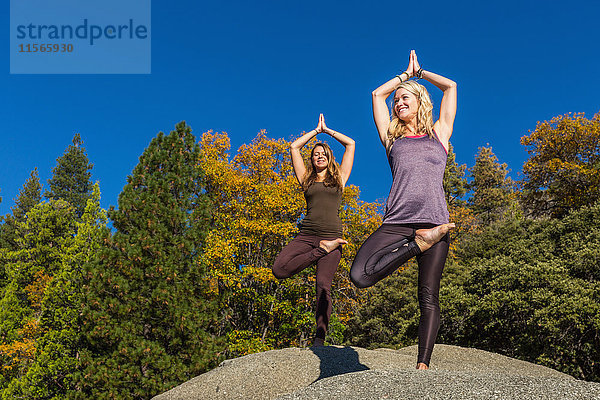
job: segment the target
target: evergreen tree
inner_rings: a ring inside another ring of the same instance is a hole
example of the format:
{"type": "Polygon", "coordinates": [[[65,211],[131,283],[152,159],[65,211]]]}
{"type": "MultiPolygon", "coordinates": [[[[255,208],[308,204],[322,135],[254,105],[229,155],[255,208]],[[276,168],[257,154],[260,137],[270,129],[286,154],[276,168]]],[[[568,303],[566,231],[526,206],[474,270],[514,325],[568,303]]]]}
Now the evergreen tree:
{"type": "MultiPolygon", "coordinates": [[[[50,331],[41,320],[44,313],[47,291],[56,277],[60,274],[76,231],[73,211],[69,204],[62,200],[40,203],[30,210],[23,221],[17,223],[17,250],[5,251],[7,282],[0,299],[0,355],[3,367],[1,371],[0,388],[5,389],[2,393],[3,398],[43,398],[35,394],[37,389],[28,384],[26,377],[32,365],[40,361],[38,354],[40,340],[50,331]]],[[[43,382],[43,386],[52,386],[52,382],[43,382]]]]}
{"type": "Polygon", "coordinates": [[[53,176],[48,182],[50,189],[44,194],[47,199],[63,199],[72,205],[75,208],[76,214],[80,219],[84,211],[88,200],[91,196],[92,190],[91,173],[90,171],[93,167],[88,158],[79,133],[77,133],[63,155],[57,159],[57,165],[53,169],[53,176]]]}
{"type": "Polygon", "coordinates": [[[513,183],[507,176],[508,172],[506,163],[500,164],[491,147],[480,147],[474,166],[469,170],[472,180],[469,186],[474,192],[469,200],[469,205],[473,211],[484,223],[488,223],[499,218],[510,203],[513,183]]]}
{"type": "Polygon", "coordinates": [[[39,325],[42,335],[36,343],[35,359],[21,380],[20,390],[33,398],[64,398],[68,395],[74,395],[76,389],[73,374],[78,368],[77,356],[81,339],[80,316],[83,301],[82,282],[83,275],[82,266],[89,262],[100,248],[107,229],[106,224],[107,220],[106,213],[100,206],[100,191],[97,182],[93,188],[92,198],[88,200],[82,219],[74,224],[77,234],[64,250],[61,267],[48,283],[41,298],[39,325]]]}
{"type": "Polygon", "coordinates": [[[448,155],[443,182],[443,186],[446,197],[446,200],[448,207],[460,206],[464,206],[465,201],[460,199],[467,193],[468,185],[466,178],[465,179],[466,164],[459,165],[456,161],[456,156],[453,150],[453,147],[450,143],[448,151],[448,155]]]}
{"type": "Polygon", "coordinates": [[[161,131],[141,156],[119,198],[119,209],[110,209],[109,215],[117,232],[111,237],[106,237],[106,245],[97,258],[87,266],[85,288],[87,297],[83,314],[83,328],[85,336],[81,357],[83,370],[78,376],[78,398],[148,399],[177,385],[212,367],[218,358],[217,340],[210,333],[217,312],[214,301],[208,291],[208,282],[198,258],[208,225],[209,209],[203,189],[203,174],[198,167],[199,147],[185,122],[181,122],[167,137],[161,131]]]}
{"type": "Polygon", "coordinates": [[[440,342],[484,349],[548,366],[582,379],[600,381],[600,333],[600,287],[598,283],[600,276],[600,227],[597,222],[600,217],[600,202],[592,206],[584,206],[561,219],[543,219],[537,220],[509,217],[484,227],[463,244],[457,256],[467,276],[462,282],[450,285],[442,284],[440,295],[442,314],[440,342]]]}
{"type": "Polygon", "coordinates": [[[15,201],[15,205],[11,208],[12,214],[7,214],[4,218],[4,222],[0,227],[0,247],[14,250],[17,248],[16,239],[16,228],[17,224],[24,221],[27,213],[36,205],[41,201],[41,191],[42,187],[40,183],[37,167],[31,173],[29,178],[25,182],[18,195],[15,201]]]}

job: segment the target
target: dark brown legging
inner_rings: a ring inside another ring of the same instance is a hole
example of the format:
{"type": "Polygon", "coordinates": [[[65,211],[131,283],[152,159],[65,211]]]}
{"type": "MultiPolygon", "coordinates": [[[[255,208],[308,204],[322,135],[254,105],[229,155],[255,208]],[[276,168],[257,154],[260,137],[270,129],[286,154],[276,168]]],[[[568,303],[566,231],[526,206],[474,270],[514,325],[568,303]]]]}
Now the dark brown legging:
{"type": "Polygon", "coordinates": [[[429,249],[422,253],[414,240],[416,230],[432,228],[434,224],[382,224],[363,244],[359,250],[351,267],[350,276],[353,283],[359,288],[363,288],[371,286],[392,273],[412,257],[416,256],[419,269],[418,286],[418,297],[421,314],[418,332],[419,340],[418,361],[429,365],[430,359],[438,332],[440,318],[439,297],[440,282],[449,247],[448,235],[429,249]]]}
{"type": "Polygon", "coordinates": [[[329,321],[332,311],[331,288],[332,282],[341,257],[341,246],[329,253],[319,247],[320,240],[331,240],[334,238],[328,238],[303,234],[300,234],[286,246],[283,249],[276,259],[272,269],[276,278],[283,279],[291,277],[316,262],[316,294],[317,298],[316,307],[316,320],[317,328],[315,338],[325,339],[329,321]]]}

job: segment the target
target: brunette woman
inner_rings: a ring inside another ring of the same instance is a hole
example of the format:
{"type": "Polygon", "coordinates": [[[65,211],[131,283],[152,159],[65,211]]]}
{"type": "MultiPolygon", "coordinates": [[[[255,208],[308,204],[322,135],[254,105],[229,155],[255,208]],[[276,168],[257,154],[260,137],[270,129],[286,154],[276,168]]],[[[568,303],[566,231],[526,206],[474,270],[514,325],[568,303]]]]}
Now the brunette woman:
{"type": "Polygon", "coordinates": [[[341,258],[341,245],[348,243],[342,237],[342,226],[339,214],[343,190],[351,172],[354,158],[355,142],[349,137],[327,127],[321,113],[317,128],[306,133],[291,144],[291,156],[294,171],[306,199],[306,213],[301,225],[299,234],[281,251],[273,266],[273,273],[279,279],[289,278],[312,264],[316,264],[316,321],[317,327],[313,346],[323,346],[332,310],[331,287],[333,278],[341,258]],[[330,135],[346,148],[340,166],[336,163],[330,147],[325,143],[319,142],[312,147],[310,163],[306,168],[300,152],[303,146],[319,133],[325,133],[330,135]]]}

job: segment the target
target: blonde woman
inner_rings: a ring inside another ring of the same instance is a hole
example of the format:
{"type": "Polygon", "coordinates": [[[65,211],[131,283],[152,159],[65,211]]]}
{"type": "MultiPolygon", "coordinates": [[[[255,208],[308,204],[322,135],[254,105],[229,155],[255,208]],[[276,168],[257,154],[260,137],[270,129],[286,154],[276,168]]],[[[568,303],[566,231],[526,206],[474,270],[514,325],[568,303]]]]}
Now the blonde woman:
{"type": "Polygon", "coordinates": [[[362,288],[373,285],[393,272],[412,257],[416,256],[419,268],[418,297],[421,314],[418,333],[419,343],[417,369],[427,369],[437,334],[440,316],[438,295],[441,276],[449,248],[448,230],[455,226],[449,223],[449,217],[442,185],[447,156],[447,151],[456,113],[457,95],[456,83],[451,80],[420,68],[415,50],[411,51],[407,70],[382,85],[372,93],[374,119],[382,144],[385,148],[392,174],[393,180],[382,225],[361,246],[351,268],[351,278],[355,285],[362,288]],[[433,123],[432,112],[433,107],[426,88],[413,80],[408,80],[413,77],[423,78],[443,91],[439,120],[433,123]],[[394,92],[391,120],[385,99],[394,92]]]}
{"type": "Polygon", "coordinates": [[[332,281],[341,257],[341,245],[348,243],[342,237],[342,225],[338,214],[341,203],[343,190],[351,172],[354,158],[355,141],[348,137],[327,127],[321,113],[317,128],[306,133],[291,144],[291,155],[293,167],[296,177],[302,188],[306,201],[306,213],[301,225],[300,232],[278,255],[273,266],[273,273],[277,279],[289,278],[316,262],[316,321],[317,327],[313,346],[323,346],[332,310],[331,291],[332,281]],[[319,133],[327,133],[342,144],[346,148],[340,166],[336,163],[329,145],[320,142],[314,145],[311,152],[311,159],[308,169],[304,163],[300,151],[303,146],[319,133]]]}

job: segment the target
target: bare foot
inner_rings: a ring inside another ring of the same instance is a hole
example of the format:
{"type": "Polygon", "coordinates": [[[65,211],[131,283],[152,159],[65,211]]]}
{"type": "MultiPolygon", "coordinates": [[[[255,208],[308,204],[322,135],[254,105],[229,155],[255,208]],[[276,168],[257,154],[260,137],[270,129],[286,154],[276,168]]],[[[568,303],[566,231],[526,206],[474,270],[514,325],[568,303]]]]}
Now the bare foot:
{"type": "Polygon", "coordinates": [[[419,247],[422,252],[426,251],[436,243],[440,241],[448,232],[451,228],[452,230],[455,226],[454,222],[453,223],[445,224],[439,225],[433,228],[427,229],[420,229],[415,232],[415,241],[419,247]]]}
{"type": "Polygon", "coordinates": [[[347,244],[348,242],[347,241],[340,238],[336,238],[338,239],[330,240],[321,240],[319,244],[319,247],[323,249],[328,253],[329,253],[334,250],[338,247],[343,244],[347,244]]]}
{"type": "Polygon", "coordinates": [[[418,363],[416,367],[417,370],[428,370],[429,368],[426,364],[422,363],[418,363]]]}

